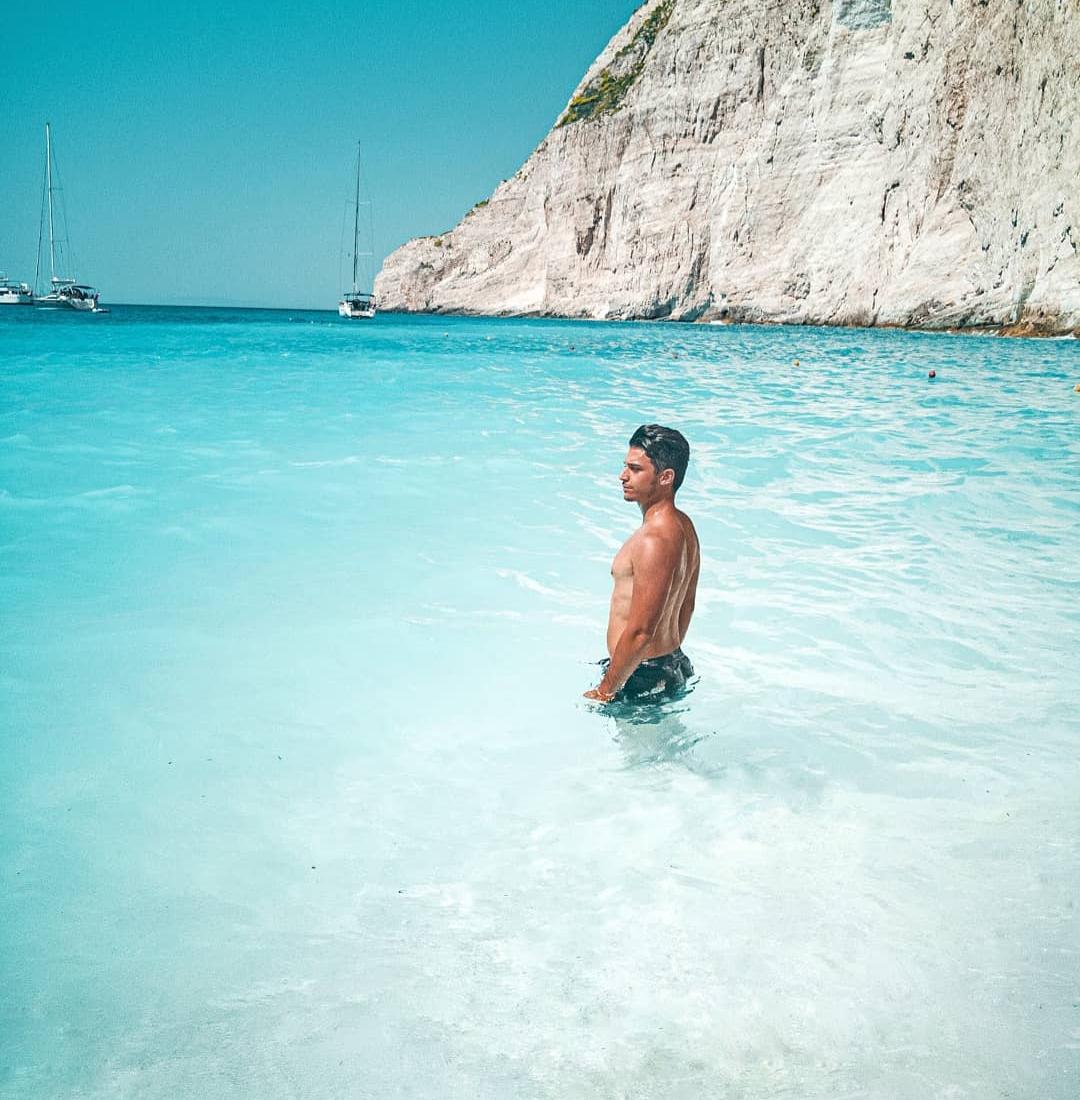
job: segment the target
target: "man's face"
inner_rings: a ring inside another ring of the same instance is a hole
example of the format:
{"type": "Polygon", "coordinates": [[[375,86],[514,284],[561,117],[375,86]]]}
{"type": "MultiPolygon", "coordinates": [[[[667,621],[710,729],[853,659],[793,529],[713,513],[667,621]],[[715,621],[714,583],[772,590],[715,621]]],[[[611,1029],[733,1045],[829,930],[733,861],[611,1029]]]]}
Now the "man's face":
{"type": "Polygon", "coordinates": [[[649,500],[655,494],[659,480],[657,472],[651,460],[641,448],[631,447],[628,451],[620,477],[623,490],[624,500],[632,501],[649,500]]]}

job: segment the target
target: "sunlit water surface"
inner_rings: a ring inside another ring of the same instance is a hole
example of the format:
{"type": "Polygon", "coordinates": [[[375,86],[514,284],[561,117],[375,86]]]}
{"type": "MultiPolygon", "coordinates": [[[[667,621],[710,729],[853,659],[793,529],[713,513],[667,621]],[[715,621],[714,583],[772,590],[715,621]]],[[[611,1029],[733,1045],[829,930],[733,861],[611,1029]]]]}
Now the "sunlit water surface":
{"type": "Polygon", "coordinates": [[[1074,1100],[1080,1093],[1080,434],[1080,344],[879,332],[402,318],[348,325],[328,315],[119,308],[105,318],[7,312],[0,320],[0,681],[2,829],[0,1095],[13,1100],[364,1098],[825,1098],[1074,1100]],[[654,419],[681,427],[694,451],[681,502],[697,523],[705,554],[697,613],[686,645],[701,678],[689,696],[652,715],[597,713],[582,702],[602,652],[611,556],[639,519],[616,485],[629,432],[654,419]]]}

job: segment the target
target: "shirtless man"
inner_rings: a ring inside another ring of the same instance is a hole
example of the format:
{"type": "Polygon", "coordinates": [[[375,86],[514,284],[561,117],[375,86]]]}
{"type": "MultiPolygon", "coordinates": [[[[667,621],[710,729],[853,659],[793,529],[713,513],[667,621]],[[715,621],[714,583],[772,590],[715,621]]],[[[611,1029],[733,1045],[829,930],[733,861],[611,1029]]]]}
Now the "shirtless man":
{"type": "Polygon", "coordinates": [[[689,444],[679,431],[653,424],[640,426],[632,435],[621,478],[624,500],[636,502],[642,511],[643,523],[618,552],[611,567],[614,584],[607,633],[608,657],[600,684],[584,697],[601,702],[663,698],[679,690],[693,674],[692,665],[680,648],[693,613],[700,566],[699,542],[690,518],[675,507],[674,496],[681,485],[689,459],[689,444]]]}

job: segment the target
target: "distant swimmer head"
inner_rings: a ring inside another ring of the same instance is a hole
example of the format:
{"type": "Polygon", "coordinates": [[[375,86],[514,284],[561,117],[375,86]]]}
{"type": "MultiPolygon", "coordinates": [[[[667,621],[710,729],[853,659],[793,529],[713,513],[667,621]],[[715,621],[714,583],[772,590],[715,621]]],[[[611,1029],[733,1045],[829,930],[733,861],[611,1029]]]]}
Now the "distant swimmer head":
{"type": "Polygon", "coordinates": [[[677,430],[656,424],[641,425],[629,439],[629,448],[639,448],[650,460],[658,477],[662,477],[663,473],[669,469],[673,471],[672,493],[677,492],[683,482],[690,455],[690,449],[687,439],[677,430]]]}
{"type": "Polygon", "coordinates": [[[928,378],[932,379],[936,379],[936,370],[932,369],[928,373],[928,378]]]}

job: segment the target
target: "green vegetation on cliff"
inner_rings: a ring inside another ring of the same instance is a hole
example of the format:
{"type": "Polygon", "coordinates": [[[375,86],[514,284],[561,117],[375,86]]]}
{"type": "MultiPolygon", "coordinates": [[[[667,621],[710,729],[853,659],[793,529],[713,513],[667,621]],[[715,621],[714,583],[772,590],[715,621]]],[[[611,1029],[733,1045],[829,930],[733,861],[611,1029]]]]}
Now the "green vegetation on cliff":
{"type": "Polygon", "coordinates": [[[662,0],[643,22],[629,43],[620,50],[613,59],[571,102],[556,127],[562,127],[575,122],[613,112],[619,109],[629,88],[635,83],[643,70],[646,56],[662,30],[667,24],[674,8],[675,0],[662,0]]]}

